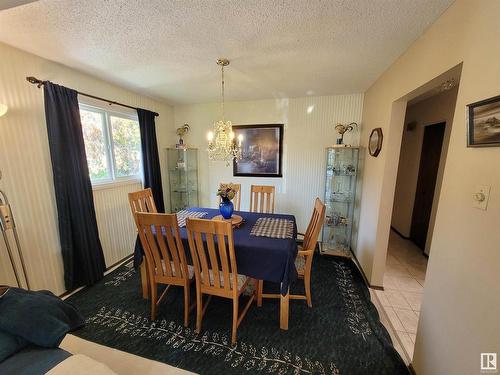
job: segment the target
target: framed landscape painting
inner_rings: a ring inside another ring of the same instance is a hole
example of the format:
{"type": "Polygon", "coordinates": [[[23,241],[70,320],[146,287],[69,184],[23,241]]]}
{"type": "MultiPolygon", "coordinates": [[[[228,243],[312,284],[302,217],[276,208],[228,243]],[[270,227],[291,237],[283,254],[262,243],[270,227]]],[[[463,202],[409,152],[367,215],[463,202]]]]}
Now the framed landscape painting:
{"type": "Polygon", "coordinates": [[[233,176],[264,177],[282,177],[282,158],[283,136],[283,124],[268,124],[266,125],[233,125],[233,131],[237,140],[240,134],[243,136],[242,145],[242,159],[237,162],[233,161],[233,176]]]}
{"type": "Polygon", "coordinates": [[[468,105],[467,122],[467,147],[474,147],[500,146],[500,96],[494,97],[474,103],[468,105]]]}

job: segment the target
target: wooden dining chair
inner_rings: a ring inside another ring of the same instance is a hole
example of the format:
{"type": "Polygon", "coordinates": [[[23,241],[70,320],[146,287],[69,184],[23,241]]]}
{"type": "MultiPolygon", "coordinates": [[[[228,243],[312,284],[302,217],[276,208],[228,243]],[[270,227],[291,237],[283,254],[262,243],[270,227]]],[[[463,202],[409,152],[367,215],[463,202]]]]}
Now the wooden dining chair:
{"type": "Polygon", "coordinates": [[[172,285],[184,287],[184,326],[187,327],[189,322],[190,298],[190,284],[193,279],[194,273],[193,267],[187,264],[186,258],[179,230],[176,214],[142,213],[137,213],[136,215],[139,231],[139,236],[143,247],[147,265],[148,277],[150,286],[151,308],[151,320],[155,320],[158,306],[172,285]],[[168,285],[159,297],[157,295],[158,285],[168,285]]]}
{"type": "MultiPolygon", "coordinates": [[[[326,207],[320,199],[316,198],[313,212],[304,237],[303,244],[298,246],[298,251],[295,264],[299,278],[304,280],[305,290],[305,295],[290,295],[289,299],[295,299],[306,300],[309,307],[312,307],[311,288],[311,278],[312,262],[320,231],[324,222],[326,207]]],[[[262,306],[262,298],[279,298],[280,294],[263,294],[263,281],[259,279],[257,286],[257,305],[262,306]]]]}
{"type": "MultiPolygon", "coordinates": [[[[320,199],[316,198],[312,215],[308,226],[304,235],[303,246],[299,246],[297,256],[295,262],[299,278],[304,279],[305,288],[305,298],[309,307],[312,307],[311,288],[311,272],[314,253],[318,240],[319,234],[324,222],[326,207],[320,199]]],[[[301,300],[304,296],[298,296],[301,300]]]]}
{"type": "Polygon", "coordinates": [[[135,213],[140,212],[157,213],[157,209],[154,200],[151,188],[147,188],[139,191],[129,193],[128,195],[130,207],[134,216],[134,220],[137,222],[135,218],[135,213]]]}
{"type": "MultiPolygon", "coordinates": [[[[136,224],[138,230],[139,230],[138,221],[137,223],[136,213],[157,213],[157,209],[154,200],[151,188],[147,188],[139,191],[128,193],[129,202],[134,220],[136,224]]],[[[142,290],[143,294],[143,298],[149,298],[149,289],[146,266],[146,262],[142,262],[140,268],[142,290]]]]}
{"type": "MultiPolygon", "coordinates": [[[[235,191],[236,191],[235,197],[233,198],[234,210],[239,211],[240,211],[241,195],[241,184],[238,184],[230,183],[235,191]]],[[[220,183],[219,186],[220,188],[222,185],[226,185],[229,183],[220,183]]],[[[219,198],[219,204],[221,200],[221,199],[220,195],[219,198]]]]}
{"type": "Polygon", "coordinates": [[[193,261],[196,281],[196,299],[197,309],[196,332],[201,333],[202,317],[212,296],[217,296],[232,299],[233,303],[232,336],[231,340],[232,344],[236,344],[237,329],[254,299],[253,293],[242,311],[239,315],[239,298],[251,279],[243,275],[238,274],[237,269],[233,237],[233,230],[231,224],[225,221],[187,218],[186,225],[190,250],[193,261]],[[203,308],[202,301],[204,293],[210,296],[203,308]]]}
{"type": "Polygon", "coordinates": [[[275,186],[251,185],[250,204],[250,212],[267,213],[274,213],[275,203],[275,186]]]}

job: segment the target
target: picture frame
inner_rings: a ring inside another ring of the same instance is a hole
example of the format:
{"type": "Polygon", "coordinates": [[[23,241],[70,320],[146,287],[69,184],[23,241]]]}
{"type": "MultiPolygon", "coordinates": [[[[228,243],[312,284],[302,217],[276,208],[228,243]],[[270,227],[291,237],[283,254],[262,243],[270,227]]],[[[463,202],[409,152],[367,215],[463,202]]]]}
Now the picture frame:
{"type": "Polygon", "coordinates": [[[378,156],[382,148],[383,138],[383,133],[382,128],[374,128],[371,133],[369,137],[368,148],[369,154],[374,157],[378,156]]]}
{"type": "Polygon", "coordinates": [[[233,125],[233,131],[237,140],[240,135],[243,135],[242,146],[242,159],[237,161],[233,160],[233,176],[250,177],[282,177],[283,132],[284,124],[259,124],[257,125],[233,125]]]}
{"type": "Polygon", "coordinates": [[[467,147],[496,147],[500,146],[500,95],[466,105],[467,107],[467,147]]]}

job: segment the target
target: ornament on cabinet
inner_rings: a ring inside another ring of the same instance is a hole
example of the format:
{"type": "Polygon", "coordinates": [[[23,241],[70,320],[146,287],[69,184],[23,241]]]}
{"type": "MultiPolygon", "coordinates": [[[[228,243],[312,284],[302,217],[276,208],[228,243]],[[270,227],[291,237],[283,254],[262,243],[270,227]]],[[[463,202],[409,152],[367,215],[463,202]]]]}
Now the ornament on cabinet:
{"type": "Polygon", "coordinates": [[[178,148],[185,148],[187,147],[184,143],[183,137],[189,132],[190,127],[186,122],[184,125],[176,129],[176,133],[179,137],[179,140],[175,147],[178,148]]]}

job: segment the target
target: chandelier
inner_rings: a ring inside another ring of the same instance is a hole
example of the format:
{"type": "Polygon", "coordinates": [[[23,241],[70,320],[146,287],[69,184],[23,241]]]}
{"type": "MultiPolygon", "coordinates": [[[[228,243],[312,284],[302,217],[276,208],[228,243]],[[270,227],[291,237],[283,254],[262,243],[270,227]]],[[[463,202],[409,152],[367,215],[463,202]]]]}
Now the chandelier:
{"type": "Polygon", "coordinates": [[[244,137],[240,134],[238,137],[238,145],[236,142],[234,133],[232,129],[232,123],[229,121],[225,121],[224,110],[224,67],[229,65],[229,60],[221,58],[217,60],[217,64],[221,67],[221,91],[222,95],[221,110],[221,120],[214,122],[212,131],[207,134],[208,142],[208,151],[209,159],[212,160],[225,161],[228,166],[232,160],[237,161],[241,159],[241,144],[244,137]]]}

